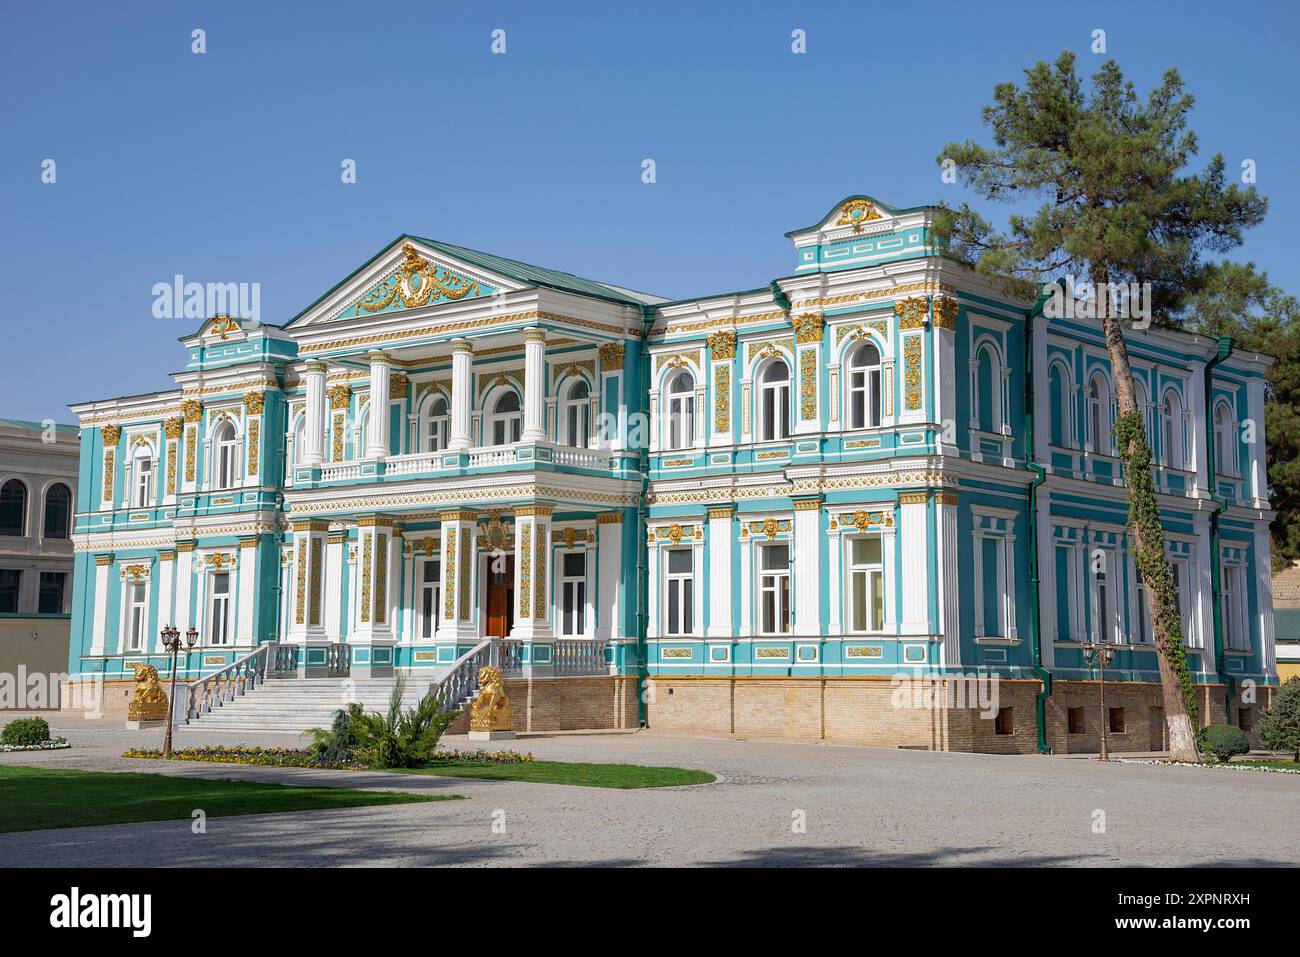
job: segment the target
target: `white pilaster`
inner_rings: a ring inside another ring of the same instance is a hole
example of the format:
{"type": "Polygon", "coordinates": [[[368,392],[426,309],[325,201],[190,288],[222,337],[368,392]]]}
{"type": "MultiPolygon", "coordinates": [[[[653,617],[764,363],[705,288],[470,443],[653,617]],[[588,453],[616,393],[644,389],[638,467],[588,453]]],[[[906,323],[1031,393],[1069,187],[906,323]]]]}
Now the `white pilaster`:
{"type": "MultiPolygon", "coordinates": [[[[1207,452],[1205,445],[1205,425],[1208,413],[1208,398],[1205,393],[1204,382],[1204,362],[1194,361],[1190,363],[1191,371],[1188,393],[1190,407],[1184,410],[1191,424],[1191,428],[1184,431],[1186,453],[1184,457],[1184,468],[1190,468],[1194,462],[1195,480],[1195,490],[1198,494],[1208,492],[1210,485],[1208,473],[1207,452]]],[[[1172,426],[1176,429],[1185,428],[1185,422],[1175,422],[1172,426]]]]}
{"type": "Polygon", "coordinates": [[[320,466],[324,460],[324,438],[326,414],[326,396],[325,392],[326,372],[326,364],[319,362],[308,362],[304,370],[304,378],[306,389],[306,423],[303,440],[304,446],[301,461],[303,465],[320,466]]]}
{"type": "MultiPolygon", "coordinates": [[[[442,608],[439,612],[436,640],[452,642],[477,637],[477,627],[473,614],[473,596],[477,594],[476,583],[475,538],[477,513],[470,510],[441,512],[442,574],[442,608]]],[[[516,539],[521,531],[516,524],[516,539]]]]}
{"type": "Polygon", "coordinates": [[[291,613],[288,635],[289,640],[299,642],[325,640],[322,589],[325,540],[328,524],[321,521],[300,521],[292,523],[293,559],[291,613]]]}
{"type": "Polygon", "coordinates": [[[709,637],[733,637],[734,625],[732,618],[732,547],[734,539],[734,507],[727,506],[708,509],[708,534],[709,570],[708,582],[709,602],[709,625],[707,631],[709,637]]]}
{"type": "Polygon", "coordinates": [[[159,552],[157,605],[158,609],[157,649],[158,653],[164,653],[161,637],[161,627],[174,623],[173,603],[174,595],[175,551],[164,549],[159,552]]]}
{"type": "Polygon", "coordinates": [[[792,544],[794,580],[793,584],[794,608],[793,634],[806,637],[821,635],[820,610],[820,529],[821,499],[795,500],[794,507],[792,544]]]}
{"type": "Polygon", "coordinates": [[[89,654],[93,656],[105,654],[106,644],[107,613],[109,593],[109,575],[113,562],[112,554],[95,555],[95,576],[94,615],[92,625],[92,638],[89,654]]]}
{"type": "Polygon", "coordinates": [[[328,637],[334,641],[341,641],[343,632],[341,593],[346,555],[346,533],[330,533],[327,539],[325,577],[325,629],[328,637]]]}
{"type": "Polygon", "coordinates": [[[942,637],[942,665],[950,667],[961,665],[959,607],[961,584],[957,564],[958,545],[957,528],[958,493],[954,491],[940,491],[936,495],[937,529],[936,527],[938,564],[936,586],[939,590],[939,633],[942,637]]]}
{"type": "Polygon", "coordinates": [[[548,506],[528,506],[516,507],[515,601],[516,605],[512,637],[528,640],[549,639],[553,636],[549,615],[550,603],[549,587],[550,573],[550,530],[552,509],[548,506]]]}
{"type": "Polygon", "coordinates": [[[1265,434],[1265,399],[1263,378],[1257,377],[1248,380],[1246,388],[1246,416],[1250,425],[1249,436],[1251,440],[1247,445],[1247,459],[1242,474],[1250,497],[1254,499],[1253,508],[1269,508],[1269,502],[1265,434]]]}
{"type": "Polygon", "coordinates": [[[358,518],[358,541],[359,585],[358,598],[359,616],[355,642],[362,643],[391,640],[392,626],[390,614],[391,571],[394,530],[390,519],[380,516],[358,518]]]}
{"type": "Polygon", "coordinates": [[[899,494],[899,535],[902,552],[901,565],[904,571],[902,583],[902,634],[921,635],[928,633],[928,606],[929,568],[927,542],[928,509],[926,492],[903,492],[899,494]]]}
{"type": "Polygon", "coordinates": [[[191,615],[191,598],[193,579],[193,558],[194,540],[182,540],[177,542],[174,624],[183,634],[195,623],[191,615]]]}
{"type": "Polygon", "coordinates": [[[235,638],[235,644],[255,644],[254,625],[254,614],[257,600],[258,560],[258,536],[249,536],[239,538],[238,577],[238,607],[235,638]]]}
{"type": "Polygon", "coordinates": [[[596,640],[609,640],[621,637],[617,627],[619,619],[619,589],[622,562],[623,512],[598,513],[597,538],[598,595],[595,636],[596,640]]]}
{"type": "Polygon", "coordinates": [[[369,459],[385,459],[389,453],[390,416],[388,399],[390,386],[391,358],[383,352],[375,351],[368,354],[370,365],[370,400],[369,423],[367,431],[365,457],[369,459]]]}

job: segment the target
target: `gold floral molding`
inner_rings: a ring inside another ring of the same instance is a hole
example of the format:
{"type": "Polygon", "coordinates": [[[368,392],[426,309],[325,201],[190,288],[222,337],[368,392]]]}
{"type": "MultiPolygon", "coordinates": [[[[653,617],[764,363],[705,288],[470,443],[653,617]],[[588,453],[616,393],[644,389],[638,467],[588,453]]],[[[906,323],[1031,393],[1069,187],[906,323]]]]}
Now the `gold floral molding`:
{"type": "Polygon", "coordinates": [[[881,214],[872,203],[864,199],[855,199],[844,204],[840,209],[840,215],[836,222],[836,226],[851,226],[855,233],[861,232],[865,222],[881,219],[881,214]]]}
{"type": "Polygon", "coordinates": [[[725,330],[710,334],[706,340],[708,346],[711,351],[711,355],[714,360],[729,360],[735,358],[737,337],[735,332],[725,330]]]}
{"type": "Polygon", "coordinates": [[[100,431],[103,441],[106,446],[116,446],[120,439],[122,430],[120,425],[109,424],[102,427],[100,431]]]}
{"type": "Polygon", "coordinates": [[[182,402],[180,406],[180,411],[185,422],[190,423],[196,423],[201,421],[202,411],[203,405],[201,401],[196,399],[189,399],[182,402]]]}
{"type": "Polygon", "coordinates": [[[936,328],[954,330],[960,302],[955,298],[950,296],[936,296],[932,298],[933,323],[936,328]]]}
{"type": "Polygon", "coordinates": [[[389,384],[389,399],[391,400],[407,398],[409,385],[409,380],[406,375],[399,373],[394,373],[390,375],[389,384]]]}
{"type": "Polygon", "coordinates": [[[330,402],[330,408],[336,410],[347,408],[351,394],[351,388],[345,384],[339,384],[331,387],[326,391],[330,402]]]}
{"type": "Polygon", "coordinates": [[[700,363],[700,355],[697,351],[672,354],[663,354],[656,356],[656,363],[655,368],[657,373],[666,366],[670,368],[679,368],[685,366],[689,363],[698,367],[700,363]]]}
{"type": "Polygon", "coordinates": [[[247,414],[252,415],[259,415],[263,413],[264,409],[265,395],[265,391],[250,391],[243,394],[243,400],[247,414]]]}
{"type": "Polygon", "coordinates": [[[684,526],[678,523],[672,524],[655,528],[652,534],[652,540],[669,541],[674,545],[679,544],[683,539],[692,540],[702,537],[702,531],[693,526],[684,526]]]}
{"type": "Polygon", "coordinates": [[[824,319],[820,314],[807,313],[793,318],[793,324],[796,334],[796,341],[800,344],[816,343],[821,341],[824,328],[824,319]]]}
{"type": "Polygon", "coordinates": [[[439,269],[421,256],[409,242],[403,245],[403,259],[393,274],[356,302],[356,314],[378,312],[400,301],[405,308],[418,308],[426,305],[440,297],[453,301],[469,296],[477,296],[481,290],[476,282],[449,269],[443,268],[444,277],[438,277],[439,269]]]}
{"type": "Polygon", "coordinates": [[[846,337],[860,340],[869,338],[868,330],[874,330],[883,338],[888,338],[889,324],[887,320],[873,320],[857,324],[845,324],[837,326],[835,330],[835,337],[836,345],[840,344],[846,337]]]}
{"type": "Polygon", "coordinates": [[[227,340],[230,333],[239,331],[239,325],[235,318],[226,314],[219,314],[212,317],[212,323],[205,335],[210,336],[217,335],[223,340],[227,340]]]}
{"type": "Polygon", "coordinates": [[[899,327],[903,330],[921,328],[926,315],[927,303],[924,296],[904,298],[895,302],[895,312],[899,319],[899,327]]]}
{"type": "Polygon", "coordinates": [[[183,432],[183,419],[178,416],[165,419],[163,422],[163,426],[165,434],[168,439],[179,439],[183,432]]]}
{"type": "Polygon", "coordinates": [[[625,350],[624,342],[611,342],[603,344],[599,347],[598,354],[603,366],[621,368],[624,362],[625,350]]]}

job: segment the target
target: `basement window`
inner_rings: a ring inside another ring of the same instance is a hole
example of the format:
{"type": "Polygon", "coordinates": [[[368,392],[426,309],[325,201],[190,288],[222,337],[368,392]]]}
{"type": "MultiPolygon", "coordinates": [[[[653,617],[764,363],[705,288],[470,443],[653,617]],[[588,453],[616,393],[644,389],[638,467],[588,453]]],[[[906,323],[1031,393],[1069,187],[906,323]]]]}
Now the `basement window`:
{"type": "Polygon", "coordinates": [[[995,733],[998,735],[1009,735],[1013,734],[1014,728],[1012,707],[1004,707],[999,710],[995,720],[995,733]]]}
{"type": "Polygon", "coordinates": [[[1068,734],[1080,734],[1085,733],[1085,716],[1083,707],[1070,707],[1067,711],[1068,734]]]}
{"type": "Polygon", "coordinates": [[[1123,733],[1125,730],[1125,716],[1123,707],[1113,707],[1109,709],[1109,733],[1123,733]]]}

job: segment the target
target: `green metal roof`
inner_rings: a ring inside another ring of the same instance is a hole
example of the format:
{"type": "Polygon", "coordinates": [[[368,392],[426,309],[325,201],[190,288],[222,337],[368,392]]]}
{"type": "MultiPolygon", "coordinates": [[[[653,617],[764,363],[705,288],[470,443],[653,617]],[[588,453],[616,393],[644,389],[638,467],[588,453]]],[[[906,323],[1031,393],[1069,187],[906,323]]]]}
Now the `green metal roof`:
{"type": "MultiPolygon", "coordinates": [[[[35,431],[43,431],[45,427],[42,422],[4,418],[0,418],[0,426],[15,427],[35,431]]],[[[69,424],[55,423],[56,432],[67,434],[79,434],[80,430],[79,426],[69,424]]]]}
{"type": "Polygon", "coordinates": [[[552,288],[601,299],[636,306],[655,304],[665,301],[664,297],[641,293],[567,273],[518,261],[472,249],[403,233],[347,276],[324,293],[280,328],[289,328],[338,289],[367,268],[386,253],[406,240],[413,240],[464,262],[528,285],[552,288]]]}

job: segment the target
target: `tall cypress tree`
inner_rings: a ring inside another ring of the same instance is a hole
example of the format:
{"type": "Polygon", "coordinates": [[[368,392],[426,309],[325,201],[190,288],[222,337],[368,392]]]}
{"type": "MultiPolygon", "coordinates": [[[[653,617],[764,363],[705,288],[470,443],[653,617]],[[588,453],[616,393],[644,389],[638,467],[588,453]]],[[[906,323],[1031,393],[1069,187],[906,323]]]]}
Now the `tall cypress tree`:
{"type": "MultiPolygon", "coordinates": [[[[993,132],[992,148],[970,141],[948,144],[936,160],[985,199],[1038,206],[1033,212],[1010,214],[1004,228],[996,228],[967,205],[941,208],[934,232],[952,255],[1029,299],[1047,282],[1066,275],[1084,278],[1095,291],[1129,283],[1147,284],[1154,313],[1165,316],[1178,308],[1203,273],[1202,254],[1239,246],[1243,229],[1262,221],[1267,203],[1253,188],[1227,183],[1222,155],[1215,155],[1198,175],[1185,169],[1197,150],[1196,136],[1186,127],[1193,102],[1176,70],[1166,70],[1161,83],[1142,101],[1115,61],[1106,61],[1092,77],[1089,89],[1077,74],[1074,54],[1064,51],[1052,65],[1040,61],[1026,71],[1023,88],[1009,82],[998,84],[982,118],[993,132]]],[[[1151,453],[1143,415],[1137,406],[1121,312],[1107,295],[1095,299],[1110,359],[1118,409],[1113,431],[1125,475],[1129,502],[1128,533],[1137,571],[1143,581],[1157,649],[1171,754],[1175,760],[1199,761],[1195,727],[1196,703],[1153,480],[1151,453]]]]}

